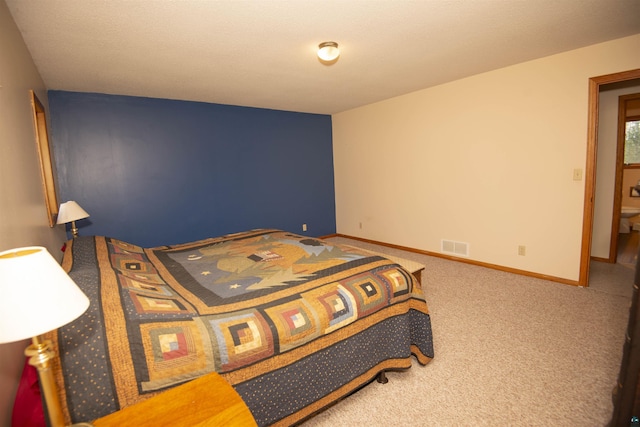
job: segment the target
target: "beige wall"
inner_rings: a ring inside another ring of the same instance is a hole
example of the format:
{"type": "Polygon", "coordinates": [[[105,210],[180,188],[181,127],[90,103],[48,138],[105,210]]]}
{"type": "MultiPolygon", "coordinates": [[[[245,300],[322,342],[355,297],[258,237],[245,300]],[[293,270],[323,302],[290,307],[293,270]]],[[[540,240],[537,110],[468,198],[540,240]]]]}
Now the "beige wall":
{"type": "MultiPolygon", "coordinates": [[[[640,82],[636,85],[626,85],[622,88],[611,85],[609,89],[605,86],[599,95],[599,111],[597,165],[594,210],[594,218],[591,255],[600,258],[609,258],[611,240],[615,182],[617,148],[618,98],[623,95],[640,92],[640,82]]],[[[630,171],[631,175],[627,172],[623,184],[623,200],[622,206],[640,206],[640,199],[632,199],[628,197],[629,179],[633,180],[636,172],[630,171]]],[[[639,177],[632,184],[638,183],[639,177]]]]}
{"type": "Polygon", "coordinates": [[[578,281],[585,181],[573,181],[573,169],[584,169],[586,160],[588,81],[591,77],[640,68],[640,35],[629,37],[504,68],[333,115],[333,134],[336,192],[337,232],[439,253],[442,239],[469,243],[470,259],[571,280],[578,281]],[[526,256],[518,256],[518,245],[526,245],[526,256]]]}
{"type": "MultiPolygon", "coordinates": [[[[57,259],[61,257],[60,248],[65,239],[65,233],[61,227],[54,229],[49,228],[40,176],[29,95],[28,91],[33,88],[42,102],[46,104],[46,91],[43,83],[3,0],[0,0],[0,251],[18,247],[34,245],[45,246],[57,259]]],[[[0,426],[10,425],[10,418],[15,392],[24,361],[23,352],[28,342],[19,342],[10,344],[0,344],[0,426]]],[[[8,286],[5,282],[1,286],[8,286]]]]}

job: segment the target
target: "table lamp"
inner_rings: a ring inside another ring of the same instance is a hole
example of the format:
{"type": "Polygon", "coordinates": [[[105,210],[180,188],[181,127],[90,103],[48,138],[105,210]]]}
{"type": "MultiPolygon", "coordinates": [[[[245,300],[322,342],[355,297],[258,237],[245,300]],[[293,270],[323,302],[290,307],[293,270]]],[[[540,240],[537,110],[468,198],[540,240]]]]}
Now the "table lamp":
{"type": "Polygon", "coordinates": [[[32,344],[25,350],[25,354],[30,357],[29,364],[37,368],[42,392],[44,396],[50,425],[54,427],[64,426],[64,418],[51,366],[55,354],[51,348],[51,341],[43,339],[42,335],[69,323],[86,311],[89,306],[89,300],[62,268],[49,252],[44,247],[32,246],[0,252],[0,291],[2,296],[0,300],[0,344],[32,338],[32,344]]]}
{"type": "Polygon", "coordinates": [[[78,230],[76,226],[75,221],[86,218],[90,216],[83,208],[79,206],[77,202],[73,201],[68,201],[61,204],[59,208],[59,211],[56,224],[65,224],[71,222],[72,226],[71,230],[74,239],[78,236],[78,230]]]}

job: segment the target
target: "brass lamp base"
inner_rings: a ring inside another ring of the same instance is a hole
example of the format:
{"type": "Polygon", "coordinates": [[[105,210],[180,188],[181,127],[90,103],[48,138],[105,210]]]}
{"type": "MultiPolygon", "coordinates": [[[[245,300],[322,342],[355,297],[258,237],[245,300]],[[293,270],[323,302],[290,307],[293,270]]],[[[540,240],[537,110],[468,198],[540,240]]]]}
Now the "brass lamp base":
{"type": "MultiPolygon", "coordinates": [[[[51,341],[42,339],[42,336],[37,336],[32,338],[32,343],[25,351],[25,355],[30,357],[28,363],[33,366],[38,370],[39,380],[41,389],[44,396],[49,420],[51,427],[64,427],[65,423],[63,414],[51,365],[52,361],[56,355],[51,349],[51,341]]],[[[79,423],[72,426],[85,427],[92,427],[91,423],[79,423]]]]}
{"type": "Polygon", "coordinates": [[[64,419],[51,366],[51,362],[55,356],[54,352],[50,348],[50,341],[44,339],[40,336],[32,337],[32,343],[25,351],[25,355],[30,357],[29,364],[37,369],[41,388],[44,395],[49,419],[52,427],[64,427],[64,419]]]}

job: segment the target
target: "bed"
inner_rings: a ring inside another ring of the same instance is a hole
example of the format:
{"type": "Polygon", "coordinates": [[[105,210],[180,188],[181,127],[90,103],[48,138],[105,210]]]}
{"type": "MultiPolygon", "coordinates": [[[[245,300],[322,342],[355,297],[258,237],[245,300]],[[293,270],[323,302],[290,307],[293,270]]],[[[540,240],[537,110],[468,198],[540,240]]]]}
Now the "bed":
{"type": "Polygon", "coordinates": [[[402,267],[388,259],[352,247],[272,229],[259,229],[177,245],[145,248],[104,236],[79,237],[68,242],[63,261],[63,267],[92,302],[88,310],[78,319],[48,335],[58,355],[55,373],[67,422],[85,422],[97,419],[215,370],[242,396],[259,426],[297,424],[372,381],[384,371],[410,368],[413,355],[422,366],[434,357],[429,311],[419,282],[402,267]]]}

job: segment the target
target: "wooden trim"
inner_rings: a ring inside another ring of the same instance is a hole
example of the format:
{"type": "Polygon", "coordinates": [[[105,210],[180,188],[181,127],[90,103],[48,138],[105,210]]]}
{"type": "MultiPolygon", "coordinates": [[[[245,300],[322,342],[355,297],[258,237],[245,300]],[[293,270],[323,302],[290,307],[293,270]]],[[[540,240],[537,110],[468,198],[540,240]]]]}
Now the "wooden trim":
{"type": "Polygon", "coordinates": [[[336,233],[334,233],[332,234],[321,236],[317,237],[320,239],[325,239],[335,237],[337,237],[342,236],[336,233]]]}
{"type": "Polygon", "coordinates": [[[331,235],[323,236],[320,238],[341,237],[355,240],[401,250],[422,255],[437,257],[492,269],[520,275],[532,277],[575,286],[579,286],[579,283],[575,281],[548,275],[541,274],[513,268],[462,258],[430,251],[426,251],[408,247],[352,236],[337,233],[331,235]]]}
{"type": "Polygon", "coordinates": [[[592,233],[594,209],[595,186],[596,174],[597,142],[597,135],[599,108],[599,85],[594,78],[589,80],[588,113],[587,150],[585,173],[585,182],[583,214],[583,223],[580,265],[578,283],[582,286],[588,286],[588,282],[590,263],[590,258],[592,243],[592,233]]]}
{"type": "Polygon", "coordinates": [[[624,102],[619,98],[618,107],[617,138],[615,175],[614,188],[614,198],[610,236],[609,262],[614,264],[617,260],[618,232],[620,225],[620,217],[622,194],[622,187],[624,167],[624,132],[620,135],[621,124],[620,119],[624,120],[624,114],[621,115],[621,111],[624,111],[624,102]]]}
{"type": "Polygon", "coordinates": [[[55,226],[58,212],[58,202],[55,184],[53,168],[53,163],[47,129],[46,118],[46,113],[44,107],[33,91],[29,90],[30,95],[34,121],[35,137],[40,166],[41,176],[49,224],[50,228],[55,226]]]}
{"type": "Polygon", "coordinates": [[[599,113],[599,93],[601,85],[626,81],[640,78],[640,69],[636,69],[617,73],[595,77],[589,79],[588,114],[587,150],[585,174],[585,185],[583,219],[582,241],[581,248],[580,267],[578,285],[583,286],[588,286],[592,241],[596,171],[598,119],[599,113]]]}

